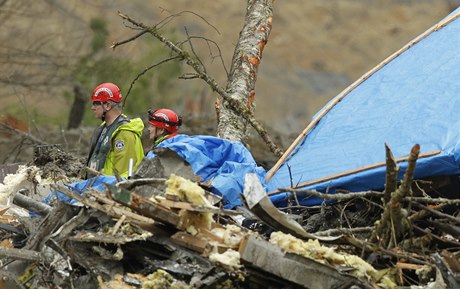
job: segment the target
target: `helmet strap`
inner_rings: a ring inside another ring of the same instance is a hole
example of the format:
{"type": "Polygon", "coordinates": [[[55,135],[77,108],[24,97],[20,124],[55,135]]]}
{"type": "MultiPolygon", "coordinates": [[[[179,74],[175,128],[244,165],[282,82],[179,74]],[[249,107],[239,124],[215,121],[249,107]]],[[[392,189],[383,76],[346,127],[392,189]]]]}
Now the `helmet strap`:
{"type": "Polygon", "coordinates": [[[155,136],[154,139],[153,147],[155,147],[163,141],[168,137],[168,134],[160,136],[155,136]]]}
{"type": "Polygon", "coordinates": [[[116,106],[117,106],[117,104],[107,101],[109,102],[106,102],[102,104],[103,106],[103,113],[101,119],[103,121],[105,121],[106,117],[106,113],[110,111],[116,106]],[[111,107],[110,109],[105,109],[105,108],[104,104],[106,103],[110,103],[111,107]]]}
{"type": "Polygon", "coordinates": [[[169,134],[169,132],[164,129],[161,129],[155,126],[155,131],[153,139],[153,146],[155,147],[165,139],[166,139],[169,134]],[[160,130],[164,131],[160,134],[158,134],[159,129],[160,130]]]}
{"type": "Polygon", "coordinates": [[[102,104],[103,108],[103,113],[101,117],[101,120],[104,121],[106,120],[106,113],[111,110],[109,109],[110,110],[106,110],[104,105],[106,104],[104,103],[102,104]]]}

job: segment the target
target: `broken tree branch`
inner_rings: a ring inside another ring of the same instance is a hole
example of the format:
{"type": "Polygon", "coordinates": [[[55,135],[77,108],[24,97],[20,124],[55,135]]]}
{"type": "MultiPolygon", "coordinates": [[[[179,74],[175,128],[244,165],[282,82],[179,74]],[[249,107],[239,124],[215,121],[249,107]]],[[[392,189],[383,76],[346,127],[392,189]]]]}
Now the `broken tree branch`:
{"type": "Polygon", "coordinates": [[[0,246],[0,259],[3,258],[8,258],[16,260],[35,261],[42,261],[43,257],[41,253],[32,250],[22,249],[8,248],[0,246]]]}
{"type": "Polygon", "coordinates": [[[332,229],[321,231],[315,232],[315,235],[320,236],[328,236],[347,235],[352,235],[356,234],[369,233],[373,231],[373,227],[359,227],[355,228],[342,228],[332,229]]]}
{"type": "Polygon", "coordinates": [[[2,122],[0,122],[0,126],[1,126],[13,132],[30,140],[34,143],[44,145],[49,144],[39,139],[31,134],[17,129],[9,125],[2,122]]]}
{"type": "MultiPolygon", "coordinates": [[[[282,156],[282,151],[277,147],[263,126],[255,119],[251,110],[244,104],[231,96],[225,89],[220,86],[214,78],[205,73],[204,67],[197,61],[190,56],[189,53],[183,50],[167,38],[158,32],[157,26],[150,27],[133,19],[127,15],[123,14],[119,12],[119,16],[138,27],[142,28],[146,32],[150,34],[164,44],[182,60],[186,62],[186,64],[193,68],[200,77],[229,104],[229,107],[244,118],[259,134],[274,154],[278,156],[282,156]]],[[[112,49],[124,43],[122,42],[117,42],[112,45],[112,49]]]]}
{"type": "Polygon", "coordinates": [[[315,190],[304,190],[288,188],[282,188],[274,192],[270,192],[267,194],[268,196],[282,192],[290,192],[298,195],[301,194],[309,195],[319,197],[324,199],[337,200],[347,200],[355,198],[376,197],[382,197],[384,193],[375,191],[362,192],[340,193],[332,194],[322,193],[315,190]]]}
{"type": "Polygon", "coordinates": [[[460,224],[460,218],[454,217],[450,215],[446,214],[430,208],[418,203],[413,202],[414,205],[422,209],[427,211],[436,216],[447,219],[454,222],[458,224],[460,224]]]}
{"type": "Polygon", "coordinates": [[[371,239],[374,242],[378,240],[381,245],[385,247],[395,247],[410,227],[407,216],[408,214],[406,210],[401,207],[401,203],[404,198],[410,194],[413,177],[415,171],[416,161],[420,152],[420,147],[417,143],[412,149],[408,161],[408,165],[402,182],[397,190],[391,194],[391,199],[386,205],[381,218],[376,224],[375,230],[371,239]]]}
{"type": "Polygon", "coordinates": [[[457,205],[459,205],[460,203],[460,199],[452,199],[440,198],[420,197],[405,197],[404,200],[414,202],[420,203],[435,204],[457,205]]]}
{"type": "Polygon", "coordinates": [[[391,198],[391,193],[397,190],[397,180],[399,169],[397,165],[396,161],[390,149],[387,144],[385,144],[386,156],[386,178],[385,185],[384,198],[384,202],[385,204],[389,202],[391,198]]]}

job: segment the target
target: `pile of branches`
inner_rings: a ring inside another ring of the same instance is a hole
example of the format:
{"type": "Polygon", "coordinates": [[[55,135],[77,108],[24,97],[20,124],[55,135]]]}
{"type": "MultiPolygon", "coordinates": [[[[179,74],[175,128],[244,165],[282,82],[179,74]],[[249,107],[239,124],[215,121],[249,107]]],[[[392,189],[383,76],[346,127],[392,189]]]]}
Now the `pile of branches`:
{"type": "MultiPolygon", "coordinates": [[[[440,288],[460,288],[460,189],[458,176],[449,176],[435,177],[424,180],[413,179],[420,148],[416,144],[412,149],[406,170],[402,182],[397,181],[399,169],[389,148],[386,147],[387,167],[385,191],[381,192],[374,191],[355,193],[324,194],[315,191],[292,189],[279,189],[292,193],[288,207],[283,209],[286,213],[296,215],[299,222],[307,231],[318,236],[337,236],[351,253],[364,257],[375,268],[395,270],[399,285],[404,286],[423,284],[436,279],[436,272],[440,273],[445,286],[440,288]],[[316,207],[299,207],[299,199],[312,196],[324,198],[323,205],[316,207]]],[[[261,224],[257,227],[259,232],[269,234],[274,230],[261,224]]]]}
{"type": "Polygon", "coordinates": [[[439,179],[430,183],[412,180],[420,147],[414,146],[402,182],[397,182],[398,168],[388,148],[387,153],[387,173],[385,192],[323,194],[315,191],[287,190],[293,193],[292,206],[283,209],[284,214],[266,204],[267,197],[255,204],[233,211],[211,206],[201,206],[173,197],[159,198],[154,203],[136,192],[165,191],[164,178],[142,178],[119,182],[114,186],[109,186],[102,194],[90,188],[79,194],[63,186],[52,186],[56,190],[79,203],[72,205],[59,201],[52,205],[39,204],[16,193],[16,204],[35,212],[35,217],[13,217],[5,214],[6,210],[0,211],[0,229],[3,233],[0,242],[0,273],[8,288],[36,288],[54,286],[61,288],[292,288],[325,288],[301,274],[290,274],[295,267],[305,274],[317,274],[316,278],[341,284],[342,288],[434,288],[451,289],[460,288],[460,228],[458,188],[458,176],[448,177],[455,182],[446,187],[439,179]],[[326,255],[315,254],[309,262],[293,255],[306,256],[293,248],[310,249],[312,239],[329,248],[362,258],[382,275],[390,276],[396,285],[387,285],[349,275],[354,269],[346,263],[336,264],[326,255]],[[252,233],[259,233],[263,239],[269,240],[280,232],[295,236],[302,245],[288,245],[281,250],[268,243],[251,239],[252,233]],[[305,194],[324,198],[325,202],[320,207],[301,207],[295,202],[305,194]],[[9,276],[18,263],[24,266],[19,275],[9,276]],[[439,184],[438,194],[445,193],[444,197],[427,193],[435,191],[434,184],[439,184]],[[212,225],[207,221],[212,214],[212,225]],[[289,220],[283,222],[282,215],[289,220]]]}

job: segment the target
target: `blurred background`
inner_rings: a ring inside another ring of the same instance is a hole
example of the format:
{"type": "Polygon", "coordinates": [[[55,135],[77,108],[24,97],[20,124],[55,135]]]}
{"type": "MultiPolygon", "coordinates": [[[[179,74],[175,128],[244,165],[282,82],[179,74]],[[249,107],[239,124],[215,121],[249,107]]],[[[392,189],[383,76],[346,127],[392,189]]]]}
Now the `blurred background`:
{"type": "MultiPolygon", "coordinates": [[[[160,32],[177,43],[182,43],[188,35],[200,37],[193,40],[194,50],[220,85],[226,87],[226,71],[230,69],[233,52],[243,25],[247,0],[215,0],[211,1],[183,0],[148,1],[142,0],[44,0],[38,1],[16,0],[0,0],[0,163],[28,161],[33,151],[33,145],[39,143],[60,143],[66,150],[85,157],[91,132],[99,123],[90,109],[89,96],[94,87],[103,82],[115,82],[127,97],[125,111],[129,116],[146,118],[147,108],[169,107],[181,114],[185,121],[183,132],[191,134],[213,134],[216,127],[214,105],[216,96],[202,80],[183,80],[178,77],[192,71],[183,63],[169,62],[149,71],[137,78],[146,68],[170,57],[170,51],[149,35],[144,35],[113,50],[109,47],[115,42],[123,42],[139,33],[134,27],[120,18],[118,12],[125,14],[149,26],[159,25],[160,32]],[[205,42],[204,37],[214,42],[205,42]]],[[[279,0],[274,3],[273,28],[259,68],[256,86],[256,116],[274,136],[276,142],[285,150],[293,139],[306,127],[312,116],[332,98],[362,75],[457,8],[460,1],[448,0],[279,0]]],[[[276,159],[252,132],[253,141],[249,141],[250,149],[263,166],[270,167],[276,159]]]]}

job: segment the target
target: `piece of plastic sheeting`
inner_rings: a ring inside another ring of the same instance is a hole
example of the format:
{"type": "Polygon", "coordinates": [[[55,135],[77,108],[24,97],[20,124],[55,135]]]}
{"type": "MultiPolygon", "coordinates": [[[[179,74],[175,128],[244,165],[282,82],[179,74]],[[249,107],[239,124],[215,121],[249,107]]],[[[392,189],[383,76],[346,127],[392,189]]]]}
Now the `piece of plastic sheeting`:
{"type": "MultiPolygon", "coordinates": [[[[94,177],[87,180],[80,181],[72,183],[65,187],[77,194],[81,195],[87,190],[91,187],[93,189],[101,192],[105,192],[105,184],[114,185],[117,181],[116,176],[104,176],[100,176],[94,177]]],[[[43,202],[49,205],[49,202],[55,198],[67,203],[72,204],[78,203],[76,202],[78,201],[72,198],[59,191],[53,191],[44,198],[43,202]]]]}
{"type": "MultiPolygon", "coordinates": [[[[263,185],[265,185],[265,170],[261,167],[257,165],[253,157],[247,148],[239,142],[231,141],[212,136],[200,135],[189,136],[185,135],[179,135],[161,142],[158,147],[168,148],[174,151],[186,161],[190,164],[194,173],[202,178],[201,182],[210,182],[212,192],[223,197],[224,208],[229,209],[242,205],[240,198],[244,188],[244,177],[246,173],[255,173],[259,178],[263,185]]],[[[154,152],[150,152],[146,155],[149,159],[155,157],[154,152]]]]}

